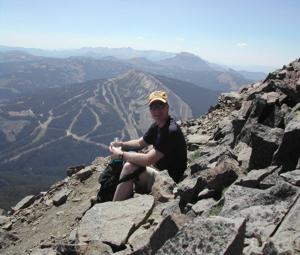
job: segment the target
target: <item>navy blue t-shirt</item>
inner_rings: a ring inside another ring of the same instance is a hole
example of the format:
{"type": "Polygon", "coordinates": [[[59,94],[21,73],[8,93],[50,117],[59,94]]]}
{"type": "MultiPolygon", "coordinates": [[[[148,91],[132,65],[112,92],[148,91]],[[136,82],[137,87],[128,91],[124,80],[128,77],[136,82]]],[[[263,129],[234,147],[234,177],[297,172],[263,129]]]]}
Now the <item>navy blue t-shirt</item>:
{"type": "Polygon", "coordinates": [[[144,141],[148,144],[154,145],[152,146],[164,155],[164,157],[158,161],[155,165],[159,170],[163,170],[167,169],[169,174],[175,182],[178,182],[182,176],[187,166],[187,152],[186,143],[182,131],[173,118],[169,117],[169,118],[165,125],[160,129],[157,124],[153,123],[143,137],[144,141]]]}

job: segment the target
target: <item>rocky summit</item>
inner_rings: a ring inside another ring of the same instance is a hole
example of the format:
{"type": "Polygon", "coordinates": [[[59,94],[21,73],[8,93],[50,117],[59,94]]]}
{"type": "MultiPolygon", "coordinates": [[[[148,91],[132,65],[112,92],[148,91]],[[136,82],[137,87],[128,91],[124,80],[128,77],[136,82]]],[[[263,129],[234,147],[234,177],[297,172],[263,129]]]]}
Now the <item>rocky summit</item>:
{"type": "Polygon", "coordinates": [[[89,166],[69,169],[67,178],[55,184],[46,192],[42,192],[37,196],[28,196],[23,199],[6,215],[0,216],[0,254],[119,254],[206,254],[247,255],[300,254],[300,158],[300,58],[281,69],[269,74],[264,81],[249,86],[236,93],[226,93],[221,95],[217,104],[204,116],[181,123],[188,145],[189,166],[182,181],[176,185],[164,170],[157,179],[149,195],[135,194],[133,198],[122,202],[106,202],[92,205],[90,201],[99,188],[98,178],[108,162],[109,158],[98,158],[89,166]]]}

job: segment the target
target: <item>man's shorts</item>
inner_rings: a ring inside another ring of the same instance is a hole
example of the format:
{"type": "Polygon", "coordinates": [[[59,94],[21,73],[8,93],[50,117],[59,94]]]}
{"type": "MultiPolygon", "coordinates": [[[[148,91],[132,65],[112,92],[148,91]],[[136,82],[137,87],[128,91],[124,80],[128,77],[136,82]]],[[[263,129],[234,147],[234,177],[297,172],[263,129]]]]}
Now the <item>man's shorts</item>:
{"type": "Polygon", "coordinates": [[[139,177],[135,179],[134,184],[135,182],[135,191],[138,193],[144,194],[148,194],[151,192],[153,184],[154,184],[156,175],[157,175],[159,171],[152,167],[146,167],[145,171],[142,172],[139,177]]]}

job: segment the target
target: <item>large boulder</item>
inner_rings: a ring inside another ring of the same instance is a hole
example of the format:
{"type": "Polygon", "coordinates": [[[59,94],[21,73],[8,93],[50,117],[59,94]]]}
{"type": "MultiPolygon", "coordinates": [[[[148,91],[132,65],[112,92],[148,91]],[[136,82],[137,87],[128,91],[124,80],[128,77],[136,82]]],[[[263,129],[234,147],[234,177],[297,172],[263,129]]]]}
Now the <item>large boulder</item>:
{"type": "Polygon", "coordinates": [[[273,155],[280,143],[283,135],[283,130],[279,128],[271,128],[267,126],[261,124],[257,124],[252,126],[250,144],[252,148],[252,151],[249,162],[249,170],[253,169],[257,169],[264,168],[270,165],[272,161],[273,155]]]}
{"type": "Polygon", "coordinates": [[[216,206],[216,202],[213,198],[210,198],[206,199],[202,199],[200,200],[192,206],[192,208],[193,212],[197,215],[201,215],[204,211],[210,210],[215,204],[216,206]]]}
{"type": "Polygon", "coordinates": [[[288,182],[294,185],[299,186],[300,186],[300,169],[298,169],[293,171],[292,171],[281,174],[282,177],[288,182]]]}
{"type": "Polygon", "coordinates": [[[242,254],[245,231],[245,220],[240,218],[231,219],[221,217],[207,218],[196,217],[190,224],[186,224],[176,235],[176,236],[168,240],[164,245],[156,254],[194,254],[213,255],[215,254],[238,255],[242,254]]]}
{"type": "Polygon", "coordinates": [[[299,160],[300,154],[300,103],[298,103],[293,109],[286,119],[286,125],[281,143],[273,158],[273,164],[283,165],[283,171],[288,171],[296,169],[299,160]]]}
{"type": "Polygon", "coordinates": [[[277,166],[272,166],[262,169],[255,169],[251,171],[245,176],[240,177],[235,183],[236,185],[240,185],[245,187],[258,188],[260,187],[260,183],[268,176],[275,172],[275,171],[280,168],[277,166]]]}
{"type": "Polygon", "coordinates": [[[225,118],[225,119],[221,121],[213,136],[214,140],[219,142],[221,144],[232,146],[234,142],[234,135],[232,119],[231,121],[229,118],[225,118]]]}
{"type": "MultiPolygon", "coordinates": [[[[178,186],[177,189],[176,196],[180,197],[180,205],[183,206],[187,203],[194,202],[197,200],[197,197],[200,191],[204,189],[205,186],[206,188],[207,182],[202,176],[200,176],[192,175],[183,180],[178,186]]],[[[209,171],[208,169],[206,172],[209,171]]]]}
{"type": "Polygon", "coordinates": [[[212,169],[211,170],[211,174],[207,180],[207,185],[209,189],[212,189],[218,192],[220,192],[225,188],[229,186],[237,179],[240,174],[241,176],[241,170],[238,163],[235,159],[229,158],[222,160],[212,169]]]}
{"type": "Polygon", "coordinates": [[[28,196],[27,196],[17,203],[16,206],[15,205],[12,209],[15,211],[25,208],[29,206],[34,203],[35,199],[35,196],[34,195],[30,195],[28,196]]]}
{"type": "Polygon", "coordinates": [[[218,162],[221,158],[233,158],[235,157],[234,153],[229,146],[226,146],[220,145],[218,146],[207,146],[198,151],[197,158],[194,159],[190,164],[191,175],[199,171],[214,167],[218,162]]]}
{"type": "Polygon", "coordinates": [[[165,170],[161,172],[155,177],[155,181],[152,187],[151,192],[151,193],[154,197],[155,201],[163,202],[167,202],[172,199],[174,198],[173,190],[176,186],[176,184],[172,178],[169,175],[167,170],[165,170]]]}
{"type": "Polygon", "coordinates": [[[80,171],[75,174],[76,178],[81,181],[83,181],[89,178],[93,173],[93,170],[95,170],[90,167],[87,167],[80,170],[80,171]]]}
{"type": "Polygon", "coordinates": [[[164,243],[169,239],[173,237],[183,225],[191,220],[189,217],[183,214],[174,214],[168,216],[162,220],[159,224],[153,225],[152,229],[147,227],[141,228],[134,232],[132,236],[129,238],[128,242],[132,248],[133,251],[135,251],[134,254],[155,254],[159,248],[161,248],[164,243]]]}
{"type": "Polygon", "coordinates": [[[300,199],[298,198],[296,202],[293,206],[288,214],[280,225],[276,232],[272,237],[271,239],[276,245],[276,249],[277,247],[278,251],[287,254],[290,252],[289,254],[293,254],[294,249],[295,250],[300,251],[300,220],[299,222],[300,216],[300,199]]]}
{"type": "Polygon", "coordinates": [[[85,213],[81,221],[77,231],[78,241],[81,242],[100,241],[109,244],[114,247],[122,247],[127,241],[129,237],[150,215],[154,204],[154,200],[152,196],[146,195],[141,195],[141,196],[123,201],[117,202],[109,202],[97,204],[85,213]]]}
{"type": "Polygon", "coordinates": [[[62,188],[64,189],[59,190],[54,196],[52,199],[53,203],[55,206],[59,206],[66,202],[66,201],[68,197],[71,192],[72,191],[66,188],[62,188]]]}
{"type": "Polygon", "coordinates": [[[242,187],[238,185],[232,185],[225,193],[225,198],[223,207],[220,213],[220,216],[232,218],[241,217],[245,218],[247,221],[247,231],[246,235],[249,237],[254,236],[259,236],[262,241],[266,241],[272,234],[276,230],[277,226],[291,208],[297,197],[299,192],[297,188],[287,183],[281,183],[266,190],[242,187]]]}

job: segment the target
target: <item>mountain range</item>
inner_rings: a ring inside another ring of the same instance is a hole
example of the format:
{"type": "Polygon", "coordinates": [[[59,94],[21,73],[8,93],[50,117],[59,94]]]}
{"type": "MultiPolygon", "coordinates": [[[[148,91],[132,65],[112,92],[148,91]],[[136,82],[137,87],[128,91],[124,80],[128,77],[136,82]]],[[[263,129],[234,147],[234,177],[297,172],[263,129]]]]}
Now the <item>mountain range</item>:
{"type": "MultiPolygon", "coordinates": [[[[139,51],[131,49],[126,59],[122,54],[116,54],[124,49],[120,50],[116,49],[108,49],[99,56],[97,49],[92,48],[88,50],[94,54],[83,54],[81,50],[68,51],[68,55],[60,54],[65,57],[59,57],[51,55],[51,51],[45,51],[49,54],[32,55],[31,53],[37,53],[41,51],[23,48],[9,48],[0,46],[0,76],[11,74],[6,79],[11,80],[11,76],[14,75],[18,78],[26,73],[26,78],[30,77],[30,73],[36,74],[36,72],[47,73],[47,77],[40,77],[45,79],[46,78],[54,75],[58,76],[57,80],[53,86],[59,82],[64,83],[72,83],[75,78],[80,82],[92,79],[101,78],[107,78],[130,69],[136,69],[177,79],[193,83],[201,87],[219,91],[229,91],[245,85],[257,79],[263,79],[266,74],[262,73],[257,73],[250,80],[244,76],[245,72],[240,73],[230,68],[223,66],[210,63],[193,54],[184,52],[175,54],[160,52],[155,52],[162,55],[160,58],[153,58],[153,51],[139,51]],[[63,75],[66,80],[59,81],[59,77],[63,75]],[[13,51],[7,51],[7,49],[16,49],[13,51]],[[75,72],[79,72],[76,76],[75,72]]],[[[0,87],[3,87],[2,83],[7,81],[0,81],[0,87]]],[[[252,76],[248,73],[248,77],[252,76]]]]}

